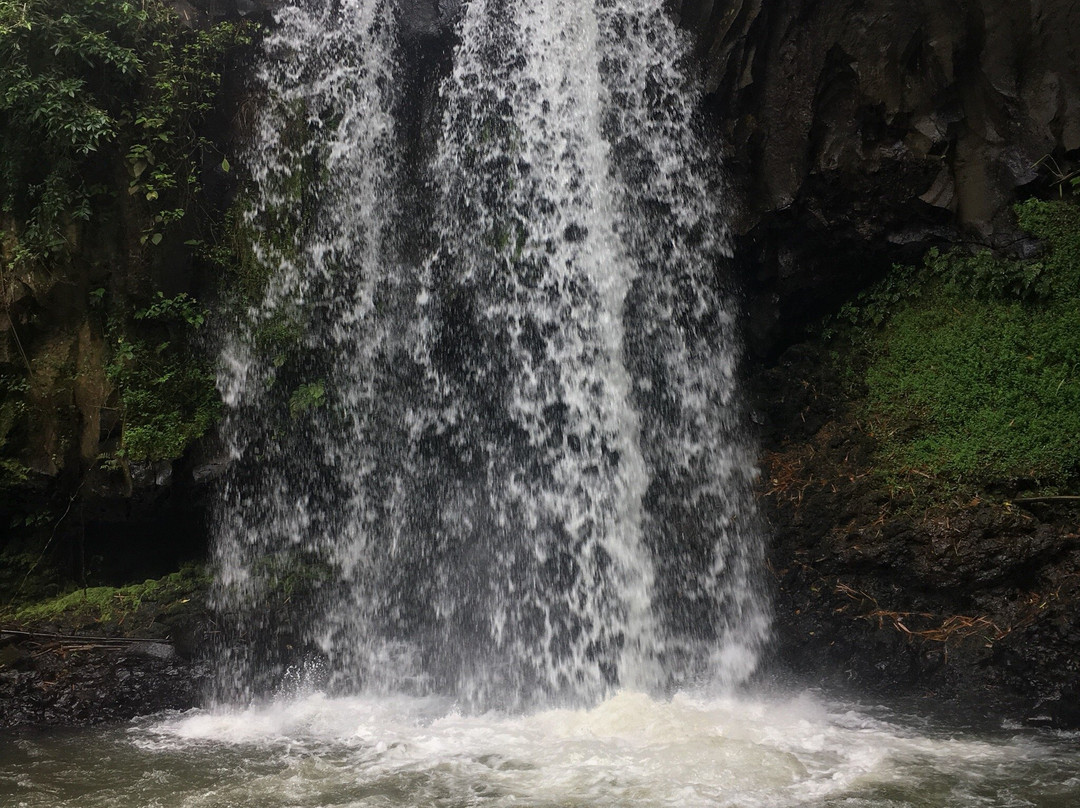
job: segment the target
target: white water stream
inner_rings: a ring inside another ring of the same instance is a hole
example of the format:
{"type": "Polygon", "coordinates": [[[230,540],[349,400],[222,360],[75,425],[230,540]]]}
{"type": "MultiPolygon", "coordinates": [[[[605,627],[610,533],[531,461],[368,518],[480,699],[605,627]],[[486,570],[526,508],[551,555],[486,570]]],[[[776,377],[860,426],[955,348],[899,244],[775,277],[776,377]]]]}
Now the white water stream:
{"type": "Polygon", "coordinates": [[[262,300],[247,311],[226,346],[221,383],[230,411],[226,433],[233,456],[217,523],[218,605],[228,628],[217,697],[227,703],[274,691],[289,666],[320,658],[331,693],[444,694],[476,708],[593,704],[621,687],[659,693],[694,681],[736,685],[752,672],[768,628],[767,605],[755,587],[763,545],[749,491],[755,470],[735,383],[740,351],[728,279],[725,192],[692,125],[697,96],[681,71],[687,45],[658,0],[472,0],[461,7],[452,69],[441,84],[433,153],[420,189],[404,185],[400,149],[396,8],[389,0],[310,1],[286,8],[267,46],[264,109],[250,158],[255,186],[248,221],[268,284],[262,300]]]}
{"type": "Polygon", "coordinates": [[[768,609],[756,586],[763,545],[749,492],[754,469],[736,386],[739,348],[727,278],[724,192],[693,129],[696,96],[681,71],[685,44],[658,0],[470,0],[463,5],[422,188],[405,188],[396,116],[401,78],[395,4],[389,0],[306,0],[283,8],[260,75],[266,99],[249,160],[255,182],[248,219],[268,286],[235,327],[224,350],[221,386],[231,413],[225,434],[233,460],[218,510],[216,604],[226,630],[213,708],[105,729],[9,733],[0,738],[0,805],[21,808],[531,808],[629,806],[766,808],[1073,808],[1080,803],[1080,743],[1075,736],[1003,728],[975,731],[812,698],[732,696],[754,668],[768,628],[768,609]]]}

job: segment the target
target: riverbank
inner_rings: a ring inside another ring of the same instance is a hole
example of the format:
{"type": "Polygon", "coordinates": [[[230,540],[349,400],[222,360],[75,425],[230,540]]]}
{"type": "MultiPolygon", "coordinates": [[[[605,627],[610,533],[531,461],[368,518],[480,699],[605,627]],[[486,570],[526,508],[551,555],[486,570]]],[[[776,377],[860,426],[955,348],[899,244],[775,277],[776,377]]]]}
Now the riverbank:
{"type": "Polygon", "coordinates": [[[955,486],[912,472],[890,479],[878,465],[882,440],[846,388],[835,360],[823,344],[810,342],[794,346],[758,378],[758,402],[766,422],[759,499],[772,535],[768,576],[774,595],[774,668],[783,675],[835,692],[875,698],[915,698],[945,706],[961,706],[971,716],[1071,728],[1080,727],[1080,629],[1075,618],[1080,606],[1080,548],[1076,503],[1067,499],[1007,498],[1004,494],[955,486]]]}
{"type": "Polygon", "coordinates": [[[207,579],[196,567],[188,567],[176,574],[126,587],[93,587],[0,610],[0,727],[85,725],[117,722],[167,709],[186,709],[200,705],[210,670],[205,657],[214,628],[205,605],[207,579]]]}
{"type": "MultiPolygon", "coordinates": [[[[1063,511],[1039,514],[994,503],[955,502],[918,515],[901,495],[886,499],[866,463],[874,441],[820,392],[831,382],[794,350],[776,370],[804,379],[806,395],[784,400],[789,414],[781,448],[765,454],[760,501],[774,538],[767,565],[774,601],[774,641],[763,675],[798,688],[811,687],[837,697],[924,704],[929,713],[962,711],[968,721],[997,725],[1002,721],[1063,728],[1080,727],[1074,615],[1080,599],[1080,550],[1063,511]]],[[[131,587],[80,590],[0,614],[0,727],[111,724],[169,709],[183,710],[201,706],[211,673],[207,657],[216,631],[205,602],[207,579],[190,567],[183,572],[131,587]]]]}

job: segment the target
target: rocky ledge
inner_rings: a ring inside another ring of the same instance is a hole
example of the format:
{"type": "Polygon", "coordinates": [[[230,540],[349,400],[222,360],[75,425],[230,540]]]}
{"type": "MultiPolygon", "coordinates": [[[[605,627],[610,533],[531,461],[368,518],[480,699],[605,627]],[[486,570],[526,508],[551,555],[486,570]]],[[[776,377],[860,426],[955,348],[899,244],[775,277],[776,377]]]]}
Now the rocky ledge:
{"type": "Polygon", "coordinates": [[[82,725],[115,722],[168,709],[188,709],[201,704],[210,673],[205,654],[213,635],[213,625],[205,606],[206,579],[196,568],[190,567],[164,578],[122,588],[95,587],[6,609],[0,615],[0,727],[82,725]]]}
{"type": "Polygon", "coordinates": [[[208,675],[207,664],[178,654],[171,642],[137,641],[118,642],[90,635],[62,635],[0,631],[0,727],[97,724],[121,721],[167,709],[189,709],[200,703],[208,675]]]}
{"type": "Polygon", "coordinates": [[[768,574],[775,599],[775,667],[800,683],[864,697],[924,697],[928,706],[961,705],[968,717],[999,721],[1005,718],[1069,728],[1080,727],[1080,623],[1080,535],[1077,528],[1080,504],[1068,498],[1006,501],[990,492],[979,497],[935,490],[933,482],[885,480],[872,463],[879,439],[858,413],[821,345],[807,343],[793,347],[758,378],[759,399],[767,424],[759,498],[772,535],[768,574]]]}

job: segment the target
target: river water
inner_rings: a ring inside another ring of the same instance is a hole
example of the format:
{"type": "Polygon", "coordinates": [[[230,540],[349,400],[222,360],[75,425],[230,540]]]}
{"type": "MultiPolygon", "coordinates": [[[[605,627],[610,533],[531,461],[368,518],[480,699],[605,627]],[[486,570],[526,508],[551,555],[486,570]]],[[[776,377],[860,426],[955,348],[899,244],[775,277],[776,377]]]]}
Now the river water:
{"type": "Polygon", "coordinates": [[[621,692],[590,710],[545,710],[526,715],[466,714],[441,700],[395,697],[333,699],[313,694],[234,711],[162,715],[107,729],[15,733],[0,739],[0,805],[25,808],[307,808],[515,806],[677,806],[899,808],[1027,808],[1074,808],[1080,801],[1080,736],[1014,729],[975,732],[873,709],[825,701],[809,696],[763,699],[682,694],[660,701],[636,692],[621,692]]]}

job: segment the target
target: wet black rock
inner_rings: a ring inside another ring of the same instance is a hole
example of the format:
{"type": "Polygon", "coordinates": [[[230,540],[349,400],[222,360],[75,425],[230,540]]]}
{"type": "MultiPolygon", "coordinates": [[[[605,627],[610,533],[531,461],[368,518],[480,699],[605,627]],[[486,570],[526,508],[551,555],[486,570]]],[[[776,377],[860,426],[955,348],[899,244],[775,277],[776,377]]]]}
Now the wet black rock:
{"type": "Polygon", "coordinates": [[[205,662],[179,656],[168,644],[143,643],[121,648],[96,646],[93,637],[80,642],[46,642],[7,638],[0,647],[0,728],[25,725],[60,726],[112,723],[169,709],[189,709],[200,704],[209,673],[205,662]]]}
{"type": "Polygon", "coordinates": [[[754,277],[755,348],[766,354],[782,345],[803,322],[829,308],[895,261],[916,261],[930,245],[977,243],[1015,250],[1024,248],[1008,207],[1019,195],[1050,189],[1080,151],[1080,6],[1068,0],[1019,5],[1011,0],[841,0],[825,3],[808,0],[678,0],[673,4],[696,43],[695,54],[706,86],[709,123],[740,197],[741,209],[735,227],[739,254],[754,277]]]}

